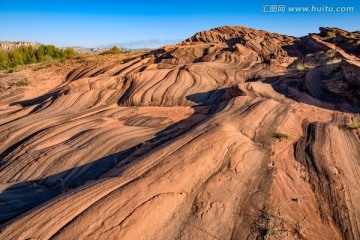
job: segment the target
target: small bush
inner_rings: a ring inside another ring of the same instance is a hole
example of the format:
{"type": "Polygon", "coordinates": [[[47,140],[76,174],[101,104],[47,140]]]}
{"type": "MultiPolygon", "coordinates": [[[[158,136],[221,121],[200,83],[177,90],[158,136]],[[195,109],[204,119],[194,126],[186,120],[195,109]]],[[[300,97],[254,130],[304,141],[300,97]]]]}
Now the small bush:
{"type": "Polygon", "coordinates": [[[326,63],[327,65],[340,63],[342,60],[343,59],[339,58],[335,57],[336,58],[329,59],[326,63]]]}
{"type": "Polygon", "coordinates": [[[266,240],[275,239],[289,239],[292,235],[292,239],[305,239],[304,234],[302,231],[304,227],[303,226],[307,217],[298,217],[295,223],[289,218],[282,215],[280,211],[281,208],[296,202],[292,201],[279,205],[273,209],[261,209],[259,217],[252,222],[251,227],[251,232],[250,239],[262,239],[266,240]]]}
{"type": "Polygon", "coordinates": [[[276,237],[278,236],[278,231],[276,227],[272,227],[268,229],[267,229],[264,239],[271,239],[271,237],[277,238],[276,237]]]}
{"type": "Polygon", "coordinates": [[[26,78],[23,79],[18,81],[16,81],[15,86],[20,87],[27,86],[31,84],[31,82],[26,78]]]}
{"type": "Polygon", "coordinates": [[[110,50],[112,54],[117,54],[121,53],[121,51],[117,46],[113,46],[110,50]]]}
{"type": "Polygon", "coordinates": [[[295,68],[297,71],[307,71],[312,69],[313,67],[314,69],[314,65],[310,62],[305,61],[303,60],[299,60],[297,63],[296,61],[295,68]]]}
{"type": "Polygon", "coordinates": [[[278,133],[280,132],[276,133],[275,133],[274,137],[280,140],[285,139],[289,139],[289,136],[288,135],[284,133],[278,133]]]}
{"type": "Polygon", "coordinates": [[[331,31],[327,32],[326,38],[327,40],[332,39],[336,37],[336,32],[334,31],[331,31]]]}
{"type": "Polygon", "coordinates": [[[108,50],[101,52],[100,55],[113,54],[117,54],[124,53],[126,52],[122,50],[116,46],[114,46],[108,50]]]}
{"type": "Polygon", "coordinates": [[[325,52],[324,56],[326,59],[330,59],[335,57],[336,53],[336,51],[334,50],[329,50],[325,52]]]}
{"type": "Polygon", "coordinates": [[[63,50],[63,57],[66,59],[75,57],[77,54],[73,48],[67,48],[63,50]]]}
{"type": "Polygon", "coordinates": [[[360,118],[358,117],[351,117],[349,123],[347,124],[347,128],[350,129],[360,129],[360,118]]]}

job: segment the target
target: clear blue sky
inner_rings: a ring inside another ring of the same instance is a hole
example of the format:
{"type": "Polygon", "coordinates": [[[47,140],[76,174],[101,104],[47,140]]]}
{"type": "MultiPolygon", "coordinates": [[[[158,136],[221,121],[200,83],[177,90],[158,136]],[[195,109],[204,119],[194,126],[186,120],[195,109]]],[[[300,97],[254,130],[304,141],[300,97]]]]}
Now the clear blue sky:
{"type": "Polygon", "coordinates": [[[318,26],[334,26],[353,31],[360,29],[360,0],[250,0],[246,1],[236,0],[206,1],[194,0],[190,1],[186,0],[179,1],[175,0],[159,1],[129,0],[86,0],[58,0],[54,1],[30,0],[26,1],[8,0],[0,0],[0,40],[14,40],[35,41],[47,44],[54,44],[58,46],[72,46],[79,45],[89,47],[93,47],[117,43],[129,47],[156,47],[168,43],[176,42],[191,36],[196,32],[224,25],[241,25],[296,36],[304,35],[310,32],[318,32],[318,26]],[[271,13],[261,12],[263,5],[277,5],[279,4],[290,6],[352,6],[355,10],[351,13],[291,13],[287,11],[283,13],[271,13]]]}

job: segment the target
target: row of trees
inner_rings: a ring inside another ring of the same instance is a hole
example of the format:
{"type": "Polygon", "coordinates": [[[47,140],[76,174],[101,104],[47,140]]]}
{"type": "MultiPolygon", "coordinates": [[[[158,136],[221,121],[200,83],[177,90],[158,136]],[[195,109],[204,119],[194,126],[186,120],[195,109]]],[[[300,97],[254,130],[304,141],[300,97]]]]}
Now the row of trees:
{"type": "Polygon", "coordinates": [[[15,67],[19,65],[24,65],[34,63],[39,63],[48,61],[53,60],[60,60],[70,58],[76,56],[76,54],[73,48],[61,49],[57,48],[53,45],[42,45],[38,47],[27,46],[23,46],[14,48],[8,51],[0,51],[0,69],[7,69],[15,67]]]}

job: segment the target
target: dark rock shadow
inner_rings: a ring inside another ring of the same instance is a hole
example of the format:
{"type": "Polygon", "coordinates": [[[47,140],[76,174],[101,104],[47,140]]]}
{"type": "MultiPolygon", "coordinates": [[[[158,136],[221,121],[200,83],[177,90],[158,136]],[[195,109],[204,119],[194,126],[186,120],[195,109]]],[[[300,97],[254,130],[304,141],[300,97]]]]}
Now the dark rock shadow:
{"type": "Polygon", "coordinates": [[[295,40],[294,44],[288,45],[283,46],[282,49],[287,52],[288,56],[293,57],[305,58],[303,57],[307,56],[305,55],[311,52],[311,50],[308,46],[307,43],[307,39],[306,37],[302,37],[295,40]]]}
{"type": "MultiPolygon", "coordinates": [[[[6,225],[11,220],[47,202],[61,194],[65,194],[73,189],[86,185],[88,181],[92,181],[100,179],[104,177],[109,177],[108,173],[112,170],[120,170],[115,172],[117,177],[135,160],[147,153],[155,149],[170,143],[173,140],[187,132],[200,123],[212,116],[212,113],[219,111],[226,105],[223,101],[227,91],[223,89],[190,95],[188,99],[200,104],[199,106],[193,106],[194,113],[185,119],[170,125],[164,129],[155,134],[153,138],[145,142],[141,143],[117,153],[106,156],[84,165],[72,168],[67,170],[50,176],[35,180],[12,183],[0,183],[1,190],[0,195],[0,224],[6,225]],[[214,104],[215,105],[202,105],[203,103],[214,104]]],[[[17,144],[12,150],[22,144],[17,144]]]]}
{"type": "Polygon", "coordinates": [[[266,78],[263,82],[271,85],[274,90],[288,98],[308,105],[312,105],[321,108],[337,111],[349,113],[360,113],[360,106],[351,99],[345,96],[331,92],[323,88],[322,83],[322,79],[316,79],[316,82],[312,83],[318,88],[310,90],[306,87],[305,79],[296,79],[298,78],[291,79],[291,73],[287,75],[266,78]],[[288,76],[288,79],[285,78],[288,76]]]}
{"type": "Polygon", "coordinates": [[[98,179],[100,176],[116,166],[118,159],[120,160],[126,157],[130,153],[136,149],[136,146],[118,153],[106,156],[93,162],[64,171],[50,176],[35,180],[21,182],[13,184],[11,183],[2,183],[2,188],[6,188],[0,194],[0,225],[36,207],[66,191],[76,188],[83,185],[88,181],[98,179]],[[9,185],[7,189],[5,185],[9,185]]]}
{"type": "Polygon", "coordinates": [[[226,89],[216,89],[218,90],[213,90],[206,92],[197,93],[186,96],[186,99],[200,105],[211,105],[217,102],[221,101],[226,92],[226,89]]]}
{"type": "Polygon", "coordinates": [[[234,49],[234,45],[239,43],[243,45],[245,45],[246,41],[243,37],[233,37],[235,38],[231,38],[227,40],[226,41],[225,43],[227,44],[228,48],[222,50],[224,50],[233,51],[234,49]]]}
{"type": "Polygon", "coordinates": [[[186,99],[195,103],[196,103],[201,106],[206,105],[212,105],[226,101],[231,99],[232,98],[243,95],[243,93],[235,86],[231,87],[225,88],[220,88],[215,90],[211,90],[211,91],[197,93],[186,96],[186,99]]]}
{"type": "Polygon", "coordinates": [[[38,105],[29,113],[33,113],[36,112],[49,102],[53,102],[58,96],[59,95],[59,91],[57,90],[42,95],[38,97],[33,98],[28,100],[17,101],[10,104],[8,105],[12,106],[16,105],[20,105],[23,107],[27,107],[35,105],[38,105]]]}

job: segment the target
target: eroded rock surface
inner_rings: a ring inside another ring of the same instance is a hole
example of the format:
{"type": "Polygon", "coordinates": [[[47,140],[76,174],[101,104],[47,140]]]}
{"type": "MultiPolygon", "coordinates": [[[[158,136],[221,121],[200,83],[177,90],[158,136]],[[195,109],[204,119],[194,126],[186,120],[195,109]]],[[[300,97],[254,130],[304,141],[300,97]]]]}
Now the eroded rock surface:
{"type": "Polygon", "coordinates": [[[35,74],[16,72],[4,75],[0,98],[0,203],[1,239],[252,239],[357,239],[360,234],[360,220],[359,162],[360,158],[359,121],[359,60],[356,53],[329,39],[328,31],[338,31],[334,36],[343,41],[358,41],[358,34],[336,29],[321,29],[321,34],[298,38],[241,27],[221,27],[198,33],[178,44],[164,47],[149,53],[122,58],[110,57],[106,60],[96,60],[91,64],[76,64],[64,67],[38,69],[35,74]],[[12,79],[20,74],[30,74],[31,86],[21,87],[12,84],[12,79]]]}

